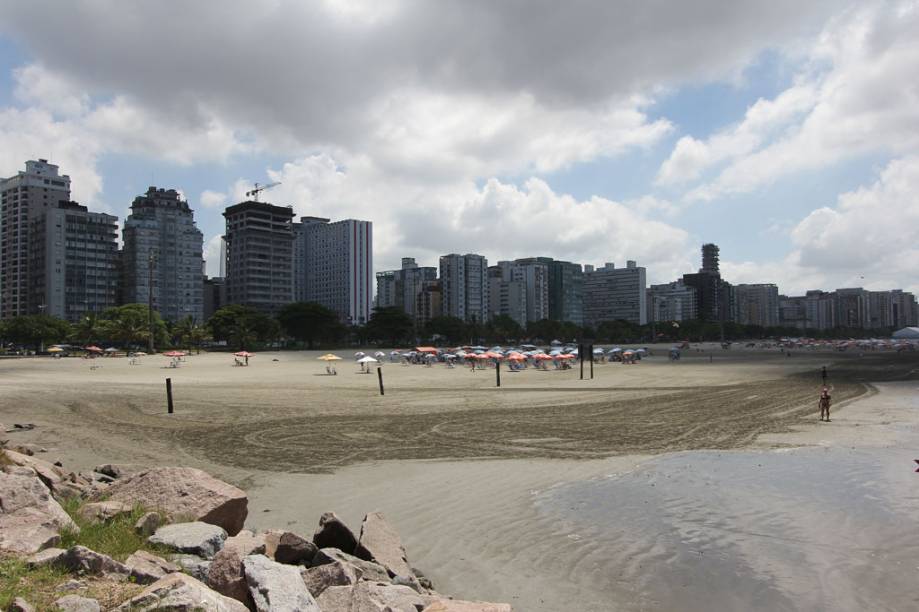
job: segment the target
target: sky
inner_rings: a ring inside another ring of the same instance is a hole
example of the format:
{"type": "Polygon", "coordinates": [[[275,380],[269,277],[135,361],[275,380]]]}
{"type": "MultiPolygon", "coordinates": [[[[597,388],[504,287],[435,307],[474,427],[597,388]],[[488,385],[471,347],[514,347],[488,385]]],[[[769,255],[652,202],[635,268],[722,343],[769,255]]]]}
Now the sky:
{"type": "Polygon", "coordinates": [[[374,268],[396,269],[404,256],[435,267],[441,254],[482,253],[491,261],[544,255],[585,264],[637,262],[647,268],[649,283],[669,282],[700,267],[700,245],[712,241],[721,247],[722,275],[733,283],[771,282],[787,295],[840,287],[919,289],[919,0],[771,0],[619,1],[607,0],[267,0],[262,2],[183,0],[74,0],[69,2],[0,0],[0,176],[14,175],[27,159],[48,158],[72,178],[72,198],[93,209],[127,217],[132,199],[152,185],[180,190],[194,209],[211,275],[215,274],[223,207],[241,201],[254,183],[281,182],[261,198],[303,214],[374,222],[374,268]]]}

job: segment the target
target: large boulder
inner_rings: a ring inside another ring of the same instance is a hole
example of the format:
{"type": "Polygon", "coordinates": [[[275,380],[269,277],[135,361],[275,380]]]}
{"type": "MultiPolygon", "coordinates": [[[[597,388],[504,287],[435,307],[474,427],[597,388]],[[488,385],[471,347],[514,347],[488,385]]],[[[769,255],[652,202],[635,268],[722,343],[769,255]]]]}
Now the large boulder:
{"type": "Polygon", "coordinates": [[[322,612],[301,578],[299,570],[295,567],[276,562],[263,555],[247,556],[243,561],[244,574],[256,609],[260,612],[322,612]]]}
{"type": "Polygon", "coordinates": [[[136,522],[134,526],[134,531],[140,535],[147,536],[151,535],[162,525],[162,517],[156,512],[147,512],[140,517],[136,522]]]}
{"type": "Polygon", "coordinates": [[[353,555],[358,543],[357,540],[350,528],[333,512],[327,512],[322,514],[319,521],[319,525],[313,537],[313,541],[318,549],[327,548],[334,548],[353,555]]]}
{"type": "Polygon", "coordinates": [[[301,568],[301,575],[305,584],[312,595],[317,598],[327,589],[331,587],[350,586],[357,584],[360,580],[362,573],[356,567],[336,561],[331,563],[309,568],[301,568]]]}
{"type": "Polygon", "coordinates": [[[429,604],[422,612],[513,612],[510,604],[496,603],[466,601],[441,598],[429,604]]]}
{"type": "Polygon", "coordinates": [[[67,552],[65,549],[51,547],[38,552],[28,557],[26,562],[29,569],[34,569],[51,565],[58,565],[67,552]]]}
{"type": "Polygon", "coordinates": [[[365,580],[384,582],[389,582],[390,577],[388,571],[382,566],[373,562],[367,561],[333,548],[325,548],[319,550],[313,560],[312,567],[319,567],[327,564],[340,563],[357,571],[360,577],[365,580]]]}
{"type": "Polygon", "coordinates": [[[126,612],[145,612],[157,610],[170,610],[176,612],[189,612],[203,610],[210,612],[248,612],[246,606],[235,600],[219,594],[192,577],[181,573],[171,573],[145,588],[141,593],[119,606],[116,610],[126,612]]]}
{"type": "Polygon", "coordinates": [[[222,527],[229,535],[235,535],[243,528],[247,514],[247,496],[242,490],[219,480],[199,469],[178,467],[162,467],[142,471],[124,480],[118,480],[110,485],[107,491],[108,500],[141,505],[148,509],[162,511],[173,520],[187,520],[204,522],[222,527]]]}
{"type": "Polygon", "coordinates": [[[382,513],[377,512],[367,514],[362,524],[359,542],[354,554],[361,558],[374,561],[385,567],[392,576],[413,577],[414,575],[408,562],[405,550],[398,532],[386,520],[382,513]]]}
{"type": "Polygon", "coordinates": [[[294,533],[287,531],[273,531],[266,534],[266,555],[281,563],[297,565],[310,563],[318,550],[314,543],[294,533]]]}
{"type": "Polygon", "coordinates": [[[20,597],[16,597],[11,603],[8,609],[8,612],[34,612],[35,608],[31,605],[24,599],[20,597]]]}
{"type": "Polygon", "coordinates": [[[76,595],[68,595],[58,599],[54,603],[54,609],[63,612],[100,612],[101,608],[97,600],[76,595]]]}
{"type": "Polygon", "coordinates": [[[255,535],[251,532],[244,530],[235,536],[227,539],[222,550],[215,555],[208,569],[207,583],[211,588],[224,595],[235,599],[251,607],[253,605],[243,570],[243,559],[252,554],[261,554],[265,552],[265,535],[255,535]]]}
{"type": "Polygon", "coordinates": [[[130,514],[133,510],[132,506],[126,503],[117,501],[103,501],[101,502],[93,502],[85,504],[80,508],[80,515],[85,519],[90,521],[101,522],[112,519],[118,516],[130,514]]]}
{"type": "Polygon", "coordinates": [[[182,569],[174,564],[169,562],[162,558],[147,551],[139,550],[129,556],[126,560],[124,564],[130,571],[130,576],[136,583],[144,585],[153,583],[170,573],[178,572],[182,569]]]}
{"type": "Polygon", "coordinates": [[[361,581],[355,587],[334,586],[327,589],[319,596],[318,603],[323,612],[417,612],[426,606],[426,599],[410,588],[383,583],[361,581]]]}
{"type": "Polygon", "coordinates": [[[227,538],[227,533],[222,527],[202,522],[191,522],[162,526],[147,540],[152,543],[165,546],[177,552],[190,554],[205,558],[212,558],[223,546],[224,542],[227,538]]]}
{"type": "Polygon", "coordinates": [[[181,567],[182,571],[192,576],[198,580],[206,584],[208,582],[209,568],[213,561],[204,559],[195,555],[187,554],[174,554],[169,556],[169,560],[181,567]]]}
{"type": "Polygon", "coordinates": [[[60,505],[52,496],[48,488],[38,477],[0,472],[0,551],[24,554],[31,554],[43,549],[57,545],[60,541],[59,531],[64,527],[77,531],[77,527],[60,505]]]}
{"type": "Polygon", "coordinates": [[[66,472],[61,468],[49,462],[41,460],[29,455],[9,450],[5,450],[6,455],[15,465],[32,468],[57,499],[63,499],[73,497],[78,497],[88,490],[91,483],[79,477],[75,474],[66,472]]]}

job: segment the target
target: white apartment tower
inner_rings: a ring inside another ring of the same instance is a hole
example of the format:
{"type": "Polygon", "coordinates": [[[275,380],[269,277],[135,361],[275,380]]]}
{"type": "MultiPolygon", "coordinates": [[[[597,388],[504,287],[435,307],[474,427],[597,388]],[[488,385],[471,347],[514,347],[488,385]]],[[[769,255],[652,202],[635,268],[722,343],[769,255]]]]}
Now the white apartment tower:
{"type": "Polygon", "coordinates": [[[461,319],[467,322],[485,323],[488,319],[489,301],[489,288],[487,270],[487,259],[483,256],[475,254],[450,254],[440,257],[440,278],[442,286],[442,306],[444,315],[461,319]]]}

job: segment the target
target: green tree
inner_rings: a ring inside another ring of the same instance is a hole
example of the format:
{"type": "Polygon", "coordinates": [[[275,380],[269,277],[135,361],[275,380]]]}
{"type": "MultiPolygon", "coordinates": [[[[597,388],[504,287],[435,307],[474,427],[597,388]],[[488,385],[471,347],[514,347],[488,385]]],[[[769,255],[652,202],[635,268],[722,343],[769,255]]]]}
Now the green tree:
{"type": "MultiPolygon", "coordinates": [[[[146,304],[134,303],[107,309],[103,314],[107,331],[106,336],[111,340],[126,347],[141,347],[147,345],[151,336],[150,311],[146,304]]],[[[154,344],[161,347],[167,345],[169,338],[166,325],[157,311],[153,311],[153,324],[154,344]]]]}
{"type": "Polygon", "coordinates": [[[347,334],[347,330],[335,312],[319,304],[310,302],[299,302],[286,305],[279,313],[278,318],[281,328],[286,335],[301,342],[306,342],[309,349],[313,349],[316,342],[337,342],[347,334]]]}
{"type": "Polygon", "coordinates": [[[401,309],[396,307],[375,308],[366,327],[366,332],[370,338],[374,340],[387,342],[390,347],[395,347],[403,340],[409,339],[413,341],[414,324],[412,318],[401,309]]]}
{"type": "Polygon", "coordinates": [[[276,339],[279,334],[279,328],[277,322],[267,315],[251,307],[237,304],[231,304],[216,311],[206,324],[210,329],[214,339],[226,341],[231,347],[239,349],[249,349],[256,342],[266,342],[276,339]]]}
{"type": "Polygon", "coordinates": [[[210,335],[208,329],[204,326],[196,322],[190,315],[176,322],[173,332],[176,343],[177,344],[186,348],[195,348],[199,354],[202,343],[209,339],[210,335]]]}
{"type": "Polygon", "coordinates": [[[70,339],[78,344],[85,345],[102,343],[108,339],[109,329],[105,320],[95,313],[88,313],[72,325],[72,331],[70,335],[70,339]]]}
{"type": "Polygon", "coordinates": [[[493,318],[488,327],[489,332],[488,335],[491,340],[501,342],[507,342],[517,340],[523,337],[525,332],[523,328],[518,322],[508,315],[498,315],[493,318]]]}
{"type": "Polygon", "coordinates": [[[438,336],[446,339],[448,343],[455,344],[465,342],[468,336],[468,329],[463,320],[456,317],[446,316],[432,318],[425,327],[425,336],[431,338],[438,336]]]}
{"type": "Polygon", "coordinates": [[[48,315],[25,315],[12,318],[5,322],[3,326],[2,334],[5,339],[14,343],[38,349],[45,345],[66,340],[71,332],[70,324],[64,320],[48,315]]]}

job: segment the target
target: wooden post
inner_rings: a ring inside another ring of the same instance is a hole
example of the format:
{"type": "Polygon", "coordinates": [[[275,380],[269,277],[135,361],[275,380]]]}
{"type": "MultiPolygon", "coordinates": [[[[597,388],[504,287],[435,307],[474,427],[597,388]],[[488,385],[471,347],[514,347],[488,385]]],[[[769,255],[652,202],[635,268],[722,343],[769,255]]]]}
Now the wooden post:
{"type": "Polygon", "coordinates": [[[589,357],[590,369],[590,379],[593,380],[594,376],[594,352],[593,354],[594,348],[591,343],[588,350],[590,351],[589,357]]]}
{"type": "Polygon", "coordinates": [[[497,387],[501,387],[500,366],[501,366],[500,361],[496,361],[496,385],[497,387]]]}
{"type": "Polygon", "coordinates": [[[584,345],[580,344],[578,347],[579,356],[580,370],[580,380],[584,380],[584,345]]]}
{"type": "Polygon", "coordinates": [[[384,387],[382,371],[382,367],[378,365],[378,378],[379,382],[380,394],[381,396],[385,395],[384,391],[384,387]]]}
{"type": "Polygon", "coordinates": [[[171,378],[166,378],[166,387],[167,397],[168,413],[173,415],[174,409],[173,399],[172,392],[172,385],[171,378]]]}

